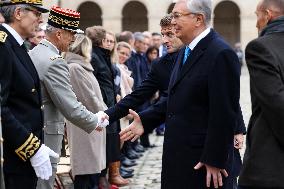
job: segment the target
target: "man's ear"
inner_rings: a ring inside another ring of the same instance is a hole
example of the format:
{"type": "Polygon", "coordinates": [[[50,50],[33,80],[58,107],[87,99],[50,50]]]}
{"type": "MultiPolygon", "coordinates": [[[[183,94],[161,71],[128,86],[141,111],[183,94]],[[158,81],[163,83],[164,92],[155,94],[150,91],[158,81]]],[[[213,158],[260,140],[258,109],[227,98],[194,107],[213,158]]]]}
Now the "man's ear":
{"type": "Polygon", "coordinates": [[[265,17],[267,21],[268,24],[274,17],[274,14],[272,10],[268,9],[266,9],[265,12],[265,17]]]}
{"type": "Polygon", "coordinates": [[[23,10],[22,12],[20,7],[17,7],[14,12],[14,19],[17,20],[21,20],[23,14],[23,10]]]}

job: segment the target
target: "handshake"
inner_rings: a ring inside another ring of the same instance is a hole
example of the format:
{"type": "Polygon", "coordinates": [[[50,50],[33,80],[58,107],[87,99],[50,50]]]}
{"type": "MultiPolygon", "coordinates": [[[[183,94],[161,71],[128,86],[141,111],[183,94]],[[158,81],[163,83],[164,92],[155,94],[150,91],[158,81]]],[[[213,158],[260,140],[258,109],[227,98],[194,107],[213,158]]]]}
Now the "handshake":
{"type": "Polygon", "coordinates": [[[96,115],[98,120],[96,128],[97,131],[100,131],[104,128],[109,125],[109,120],[107,119],[109,119],[108,115],[104,112],[102,111],[100,111],[95,114],[96,115]]]}

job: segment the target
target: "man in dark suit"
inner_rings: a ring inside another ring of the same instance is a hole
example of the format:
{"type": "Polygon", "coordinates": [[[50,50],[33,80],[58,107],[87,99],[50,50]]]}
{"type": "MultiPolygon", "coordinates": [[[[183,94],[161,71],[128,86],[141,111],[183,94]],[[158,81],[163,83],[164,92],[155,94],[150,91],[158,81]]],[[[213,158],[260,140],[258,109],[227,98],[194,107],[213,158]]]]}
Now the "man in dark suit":
{"type": "Polygon", "coordinates": [[[276,189],[284,188],[284,184],[283,180],[284,176],[284,130],[283,126],[284,120],[284,60],[283,48],[284,38],[284,0],[261,0],[256,9],[257,21],[257,26],[259,33],[259,38],[252,41],[247,45],[245,53],[246,60],[250,76],[250,86],[252,105],[252,114],[249,122],[243,168],[242,168],[239,180],[239,188],[246,189],[252,189],[256,188],[261,189],[276,189]]]}
{"type": "Polygon", "coordinates": [[[42,143],[43,118],[41,104],[40,82],[35,68],[24,46],[24,40],[28,37],[32,37],[35,33],[36,29],[42,21],[41,13],[48,12],[48,10],[42,7],[42,0],[32,1],[11,0],[11,1],[0,2],[0,13],[5,17],[5,23],[0,26],[0,72],[1,96],[2,100],[1,105],[1,114],[3,130],[4,146],[4,174],[6,189],[29,189],[36,188],[37,177],[44,179],[48,179],[52,174],[49,156],[57,157],[59,156],[42,143]]]}
{"type": "MultiPolygon", "coordinates": [[[[160,98],[167,97],[167,90],[170,78],[171,73],[173,69],[175,60],[177,56],[177,51],[182,47],[182,42],[175,36],[174,29],[171,23],[172,19],[170,15],[166,15],[161,19],[160,23],[161,29],[161,33],[163,37],[163,42],[166,47],[168,53],[164,56],[156,60],[152,64],[151,69],[146,78],[139,87],[130,94],[126,96],[121,100],[114,106],[105,111],[109,117],[109,121],[112,122],[121,118],[125,116],[129,113],[129,109],[137,109],[141,105],[148,100],[154,95],[156,91],[159,91],[160,98]]],[[[153,130],[153,127],[148,129],[153,130]]]]}
{"type": "MultiPolygon", "coordinates": [[[[237,56],[233,50],[224,41],[216,32],[208,27],[211,19],[211,0],[182,0],[177,2],[173,10],[172,15],[177,37],[181,39],[186,46],[185,48],[181,49],[170,80],[167,99],[159,104],[161,108],[156,113],[152,115],[152,121],[157,120],[161,121],[166,120],[166,126],[163,155],[162,176],[162,189],[168,189],[175,188],[186,189],[191,188],[198,189],[222,187],[226,182],[222,176],[227,176],[226,170],[230,173],[232,168],[233,140],[234,130],[236,126],[239,113],[239,88],[240,67],[237,56]]],[[[131,129],[124,134],[127,136],[136,136],[131,129]]]]}

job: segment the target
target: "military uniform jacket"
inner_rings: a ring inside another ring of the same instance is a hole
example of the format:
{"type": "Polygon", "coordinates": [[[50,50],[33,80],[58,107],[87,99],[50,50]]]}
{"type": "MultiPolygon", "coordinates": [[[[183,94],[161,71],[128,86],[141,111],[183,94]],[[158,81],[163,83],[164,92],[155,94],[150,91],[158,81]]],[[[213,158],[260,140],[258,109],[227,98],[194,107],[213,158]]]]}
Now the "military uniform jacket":
{"type": "Polygon", "coordinates": [[[66,62],[59,54],[59,52],[55,46],[46,40],[42,40],[36,47],[29,52],[31,58],[39,74],[39,76],[42,86],[42,99],[44,107],[44,123],[45,127],[44,130],[46,134],[53,134],[64,135],[64,124],[65,122],[64,117],[75,125],[79,127],[89,133],[93,131],[97,124],[97,117],[78,101],[76,96],[72,89],[70,82],[69,70],[66,62]]]}
{"type": "Polygon", "coordinates": [[[38,75],[26,50],[20,46],[16,40],[8,30],[2,26],[0,26],[0,78],[2,102],[1,107],[2,111],[1,112],[3,131],[4,145],[4,170],[6,173],[29,174],[35,174],[28,158],[32,157],[40,146],[40,140],[42,135],[43,121],[43,117],[41,109],[41,102],[40,85],[38,75]]]}

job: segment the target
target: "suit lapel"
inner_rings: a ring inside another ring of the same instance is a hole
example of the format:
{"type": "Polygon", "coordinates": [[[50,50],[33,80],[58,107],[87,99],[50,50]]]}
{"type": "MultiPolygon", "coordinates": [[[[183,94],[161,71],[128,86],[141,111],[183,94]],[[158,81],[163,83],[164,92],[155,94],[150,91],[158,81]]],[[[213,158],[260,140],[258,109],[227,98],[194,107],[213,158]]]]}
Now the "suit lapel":
{"type": "Polygon", "coordinates": [[[195,66],[198,61],[203,55],[209,45],[209,44],[216,35],[216,33],[211,29],[210,33],[197,44],[197,45],[193,50],[187,59],[184,65],[182,65],[182,62],[184,54],[185,47],[180,50],[179,57],[177,60],[176,66],[175,67],[175,71],[172,76],[170,85],[170,89],[174,88],[186,75],[190,74],[190,72],[194,66],[195,66]]]}

